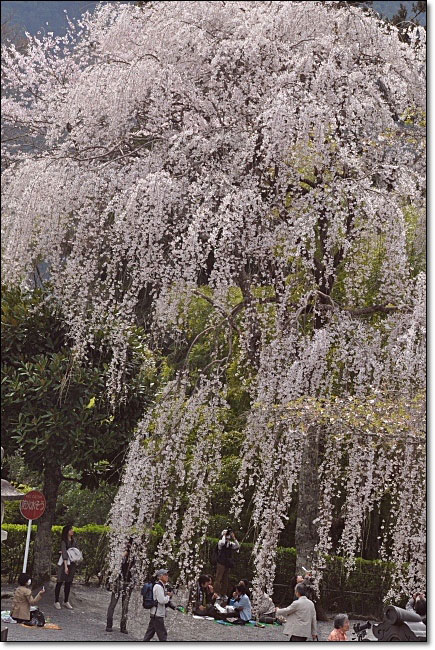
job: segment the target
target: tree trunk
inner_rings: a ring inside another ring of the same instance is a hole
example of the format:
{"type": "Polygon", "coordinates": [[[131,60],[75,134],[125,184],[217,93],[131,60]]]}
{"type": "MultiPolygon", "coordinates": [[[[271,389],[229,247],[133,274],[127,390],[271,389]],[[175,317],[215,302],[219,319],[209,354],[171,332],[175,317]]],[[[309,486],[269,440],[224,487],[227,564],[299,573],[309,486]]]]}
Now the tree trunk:
{"type": "Polygon", "coordinates": [[[38,586],[45,582],[50,581],[52,564],[52,542],[51,529],[54,523],[55,513],[59,488],[62,481],[62,476],[61,467],[57,465],[46,465],[44,472],[44,486],[43,491],[46,501],[46,509],[41,518],[37,520],[37,530],[34,547],[34,558],[32,579],[35,586],[38,586]]]}
{"type": "Polygon", "coordinates": [[[308,430],[300,468],[298,505],[295,536],[295,544],[297,553],[296,574],[304,573],[302,566],[308,569],[312,569],[314,547],[318,540],[317,528],[313,521],[317,518],[318,510],[319,487],[318,478],[318,461],[319,431],[317,427],[310,427],[308,430]]]}

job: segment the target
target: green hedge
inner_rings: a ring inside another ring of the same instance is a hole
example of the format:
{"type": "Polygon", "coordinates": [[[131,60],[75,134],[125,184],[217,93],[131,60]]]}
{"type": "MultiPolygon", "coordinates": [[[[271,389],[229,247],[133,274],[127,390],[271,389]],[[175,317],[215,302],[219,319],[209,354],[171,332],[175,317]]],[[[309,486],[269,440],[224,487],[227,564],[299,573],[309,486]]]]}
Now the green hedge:
{"type": "MultiPolygon", "coordinates": [[[[375,560],[356,559],[355,569],[347,577],[342,557],[327,556],[325,563],[321,592],[322,604],[327,611],[342,611],[375,617],[381,617],[384,608],[382,600],[389,588],[392,564],[375,560]]],[[[79,574],[87,583],[92,578],[104,573],[104,565],[107,554],[107,537],[108,527],[97,525],[89,525],[81,528],[75,528],[78,546],[82,551],[85,560],[79,565],[79,574]]],[[[22,569],[27,527],[21,524],[4,524],[3,528],[8,532],[8,538],[2,545],[2,575],[8,575],[8,582],[15,582],[22,569]]],[[[276,564],[276,581],[274,591],[274,599],[278,605],[288,604],[292,597],[289,586],[291,579],[295,572],[296,558],[296,550],[292,548],[279,547],[277,551],[276,564]]],[[[242,543],[239,553],[234,554],[235,566],[230,573],[230,583],[235,583],[242,577],[251,580],[254,572],[252,557],[253,543],[242,543]]],[[[213,575],[215,571],[213,556],[218,541],[218,537],[207,537],[201,551],[205,572],[213,575]]],[[[55,576],[59,555],[61,526],[53,526],[53,540],[52,572],[55,576]]],[[[152,553],[164,531],[158,530],[152,534],[152,553]]],[[[28,569],[32,571],[33,561],[33,534],[30,542],[28,569]]],[[[178,567],[174,564],[169,567],[175,582],[177,578],[178,567]]],[[[36,533],[36,525],[32,525],[32,532],[36,533]]]]}
{"type": "Polygon", "coordinates": [[[335,556],[328,556],[323,574],[323,583],[321,589],[321,597],[323,605],[328,611],[337,612],[357,613],[371,618],[382,618],[384,609],[383,599],[391,585],[392,563],[375,560],[365,560],[361,558],[356,558],[354,570],[347,576],[344,564],[344,558],[335,556]]]}
{"type": "MultiPolygon", "coordinates": [[[[85,582],[89,582],[90,578],[97,575],[102,569],[107,552],[107,541],[105,533],[109,531],[107,527],[99,525],[88,525],[83,527],[75,527],[78,545],[83,554],[84,560],[79,566],[79,574],[84,578],[85,582]]],[[[2,575],[8,575],[8,582],[15,582],[22,570],[27,532],[27,524],[3,524],[2,528],[7,531],[8,537],[2,544],[2,575]]],[[[52,558],[52,575],[56,574],[59,555],[62,526],[52,526],[53,549],[52,558]]],[[[33,551],[35,534],[37,529],[37,525],[32,525],[32,531],[27,568],[30,573],[33,567],[33,551]]]]}

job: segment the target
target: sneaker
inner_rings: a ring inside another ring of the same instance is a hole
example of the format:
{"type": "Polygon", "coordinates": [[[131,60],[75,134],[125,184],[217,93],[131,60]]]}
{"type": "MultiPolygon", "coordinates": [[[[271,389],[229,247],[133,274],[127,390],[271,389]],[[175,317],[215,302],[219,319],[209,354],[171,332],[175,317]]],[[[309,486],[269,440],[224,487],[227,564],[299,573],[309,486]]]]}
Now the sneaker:
{"type": "Polygon", "coordinates": [[[59,602],[55,602],[54,605],[55,608],[60,610],[61,608],[61,606],[59,602]]]}
{"type": "Polygon", "coordinates": [[[113,628],[108,626],[107,626],[105,631],[108,632],[112,632],[113,630],[113,628]]]}
{"type": "Polygon", "coordinates": [[[64,604],[65,608],[72,610],[73,608],[69,602],[65,602],[64,604]]]}

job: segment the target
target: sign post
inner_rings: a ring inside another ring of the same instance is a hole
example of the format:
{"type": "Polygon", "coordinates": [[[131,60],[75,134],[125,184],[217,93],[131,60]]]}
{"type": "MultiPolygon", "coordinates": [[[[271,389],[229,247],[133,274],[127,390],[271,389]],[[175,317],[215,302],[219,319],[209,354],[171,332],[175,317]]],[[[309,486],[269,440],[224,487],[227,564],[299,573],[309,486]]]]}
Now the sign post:
{"type": "Polygon", "coordinates": [[[20,511],[24,518],[28,519],[28,525],[26,542],[23,566],[23,573],[26,572],[30,542],[32,521],[39,518],[45,512],[46,502],[44,495],[40,491],[33,490],[25,495],[20,504],[20,511]]]}

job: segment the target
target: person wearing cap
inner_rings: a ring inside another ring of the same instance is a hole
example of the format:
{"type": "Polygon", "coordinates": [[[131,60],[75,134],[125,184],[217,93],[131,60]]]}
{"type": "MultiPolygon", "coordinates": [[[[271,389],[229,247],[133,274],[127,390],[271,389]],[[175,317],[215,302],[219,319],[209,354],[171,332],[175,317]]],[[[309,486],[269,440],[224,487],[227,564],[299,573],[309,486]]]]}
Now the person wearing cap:
{"type": "Polygon", "coordinates": [[[150,619],[148,627],[144,637],[144,641],[151,641],[155,633],[157,634],[159,641],[167,641],[167,631],[165,625],[166,607],[172,596],[172,592],[165,593],[165,585],[168,583],[169,577],[167,569],[159,569],[156,573],[157,581],[153,588],[153,596],[155,604],[150,610],[150,619]]]}

